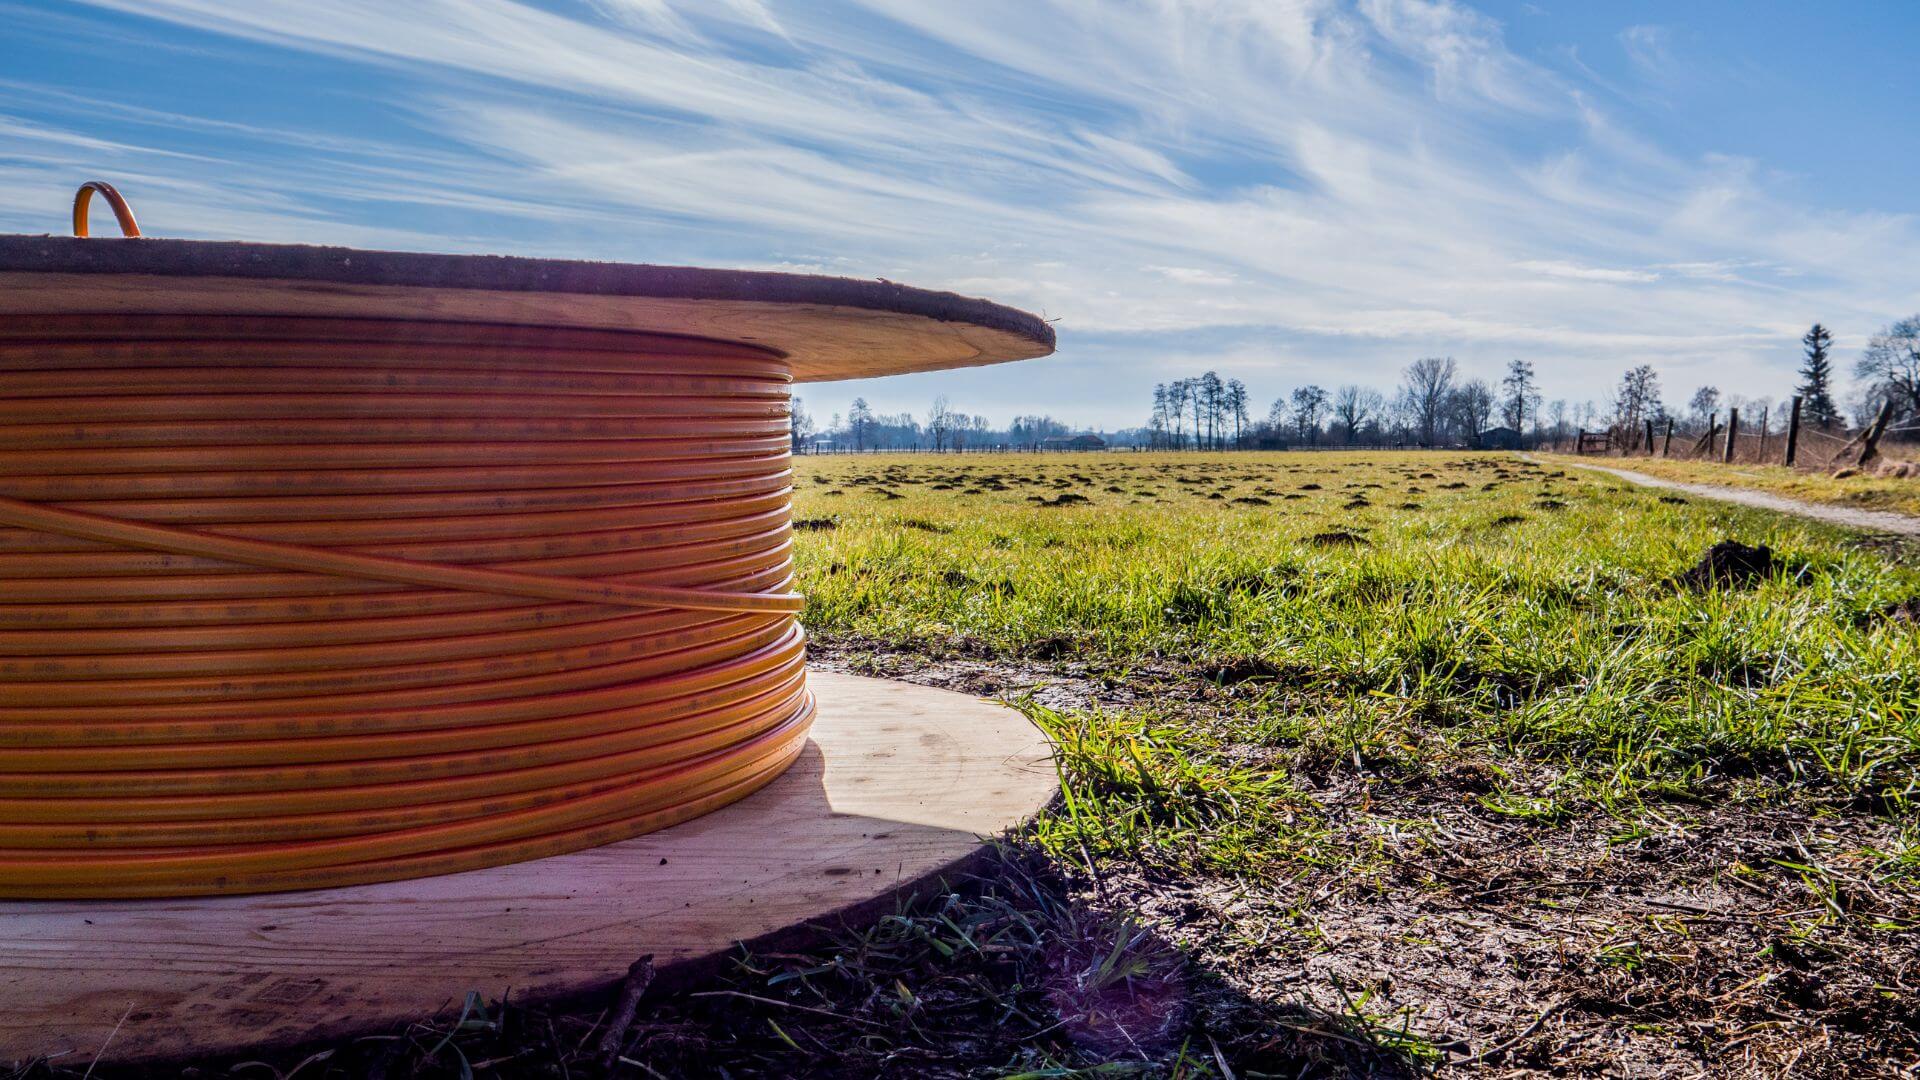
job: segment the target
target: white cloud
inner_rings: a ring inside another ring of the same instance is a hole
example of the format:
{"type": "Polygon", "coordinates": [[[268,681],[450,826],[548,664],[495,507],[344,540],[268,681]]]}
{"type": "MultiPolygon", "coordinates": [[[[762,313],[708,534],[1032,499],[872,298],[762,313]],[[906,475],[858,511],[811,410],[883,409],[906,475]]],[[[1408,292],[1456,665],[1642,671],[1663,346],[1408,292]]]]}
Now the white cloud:
{"type": "Polygon", "coordinates": [[[1194,285],[1227,287],[1235,284],[1238,279],[1232,274],[1194,267],[1156,266],[1149,269],[1172,281],[1194,285]]]}
{"type": "MultiPolygon", "coordinates": [[[[395,72],[395,115],[413,118],[428,148],[341,133],[187,121],[182,130],[244,146],[225,160],[89,131],[91,106],[0,83],[0,106],[19,93],[73,117],[67,128],[13,120],[0,170],[0,223],[24,227],[23,206],[56,206],[71,162],[139,181],[142,217],[161,232],[826,270],[975,292],[1059,316],[1064,355],[997,385],[991,373],[961,376],[968,391],[1018,402],[1053,384],[1110,423],[1127,419],[1148,384],[1212,363],[1293,381],[1302,362],[1338,366],[1317,381],[1390,380],[1412,356],[1445,351],[1483,375],[1520,353],[1537,359],[1553,392],[1597,397],[1622,366],[1642,360],[1771,372],[1783,321],[1882,322],[1920,292],[1914,219],[1803,206],[1776,196],[1756,163],[1664,149],[1547,69],[1512,53],[1497,22],[1458,3],[1400,0],[979,0],[966,4],[855,0],[840,5],[604,0],[572,15],[505,0],[304,3],[296,0],[92,0],[93,4],[395,72]],[[408,209],[458,207],[457,235],[408,209]]],[[[1670,56],[1663,31],[1637,26],[1620,37],[1641,63],[1670,56]]],[[[167,110],[121,111],[117,123],[160,125],[167,110]]]]}
{"type": "Polygon", "coordinates": [[[1549,277],[1586,281],[1613,283],[1649,283],[1661,280],[1658,272],[1580,266],[1569,262],[1550,260],[1526,260],[1515,264],[1519,269],[1549,277]]]}
{"type": "Polygon", "coordinates": [[[1629,59],[1645,74],[1663,79],[1672,74],[1675,64],[1672,48],[1672,35],[1669,29],[1660,25],[1641,24],[1631,26],[1620,32],[1618,38],[1629,59]]]}

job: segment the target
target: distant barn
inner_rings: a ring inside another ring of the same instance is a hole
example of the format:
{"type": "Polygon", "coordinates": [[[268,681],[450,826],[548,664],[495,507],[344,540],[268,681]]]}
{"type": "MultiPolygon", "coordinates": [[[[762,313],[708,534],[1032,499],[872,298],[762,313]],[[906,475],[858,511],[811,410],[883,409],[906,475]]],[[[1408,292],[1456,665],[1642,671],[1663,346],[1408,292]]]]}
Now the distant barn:
{"type": "Polygon", "coordinates": [[[1524,448],[1523,434],[1514,428],[1501,426],[1482,431],[1478,441],[1479,449],[1516,450],[1524,448]]]}
{"type": "Polygon", "coordinates": [[[1067,436],[1054,436],[1043,439],[1038,445],[1042,451],[1091,451],[1106,450],[1107,444],[1104,439],[1092,434],[1082,434],[1067,436]]]}

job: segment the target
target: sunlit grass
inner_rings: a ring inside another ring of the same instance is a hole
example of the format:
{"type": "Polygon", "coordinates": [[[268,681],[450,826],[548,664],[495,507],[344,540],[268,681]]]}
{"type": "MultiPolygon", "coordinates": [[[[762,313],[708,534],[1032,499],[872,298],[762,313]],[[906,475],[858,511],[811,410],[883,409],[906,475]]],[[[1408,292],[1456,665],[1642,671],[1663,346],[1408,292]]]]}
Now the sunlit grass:
{"type": "Polygon", "coordinates": [[[884,457],[802,459],[795,517],[816,523],[801,535],[799,562],[810,627],[824,637],[938,652],[963,642],[972,655],[1076,657],[1123,676],[1132,665],[1199,680],[1220,667],[1253,674],[1223,706],[1203,711],[1153,705],[1123,713],[1030,711],[1058,742],[1070,801],[1041,831],[1053,846],[1101,851],[1155,851],[1178,861],[1228,870],[1314,856],[1320,821],[1292,774],[1319,761],[1406,779],[1468,759],[1492,766],[1484,807],[1501,815],[1548,818],[1588,805],[1625,813],[1648,800],[1807,797],[1899,807],[1914,789],[1920,722],[1920,633],[1879,613],[1920,592],[1920,575],[1817,524],[1700,501],[1677,502],[1591,474],[1501,456],[1439,453],[884,457]],[[1744,587],[1686,590],[1670,579],[1724,537],[1772,547],[1777,571],[1744,587]]]}

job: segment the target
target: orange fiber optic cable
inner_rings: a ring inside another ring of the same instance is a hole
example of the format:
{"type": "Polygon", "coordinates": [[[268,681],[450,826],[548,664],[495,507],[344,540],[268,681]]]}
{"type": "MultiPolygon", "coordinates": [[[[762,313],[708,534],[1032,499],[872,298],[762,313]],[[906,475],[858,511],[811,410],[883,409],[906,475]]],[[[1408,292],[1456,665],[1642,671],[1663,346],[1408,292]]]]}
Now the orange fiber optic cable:
{"type": "Polygon", "coordinates": [[[800,753],[812,715],[791,567],[788,366],[778,355],[742,345],[630,332],[326,317],[49,315],[0,322],[0,897],[152,897],[315,888],[438,874],[540,857],[618,840],[703,814],[764,786],[800,753]]]}

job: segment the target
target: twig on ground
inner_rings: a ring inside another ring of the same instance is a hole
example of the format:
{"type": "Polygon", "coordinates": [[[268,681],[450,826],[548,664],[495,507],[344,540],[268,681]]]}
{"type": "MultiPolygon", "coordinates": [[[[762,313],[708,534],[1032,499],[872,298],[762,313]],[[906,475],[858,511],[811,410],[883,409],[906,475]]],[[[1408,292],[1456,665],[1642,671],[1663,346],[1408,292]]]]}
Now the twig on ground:
{"type": "Polygon", "coordinates": [[[1525,1028],[1515,1035],[1489,1048],[1466,1059],[1462,1064],[1472,1064],[1486,1061],[1503,1054],[1536,1033],[1550,1016],[1564,1006],[1565,1000],[1556,1000],[1543,1009],[1525,1028]]]}
{"type": "Polygon", "coordinates": [[[655,973],[652,954],[641,956],[631,965],[623,982],[618,1000],[607,1028],[602,1035],[598,1049],[602,1064],[610,1068],[623,1048],[627,1031],[636,1017],[640,999],[653,980],[655,973]]]}

